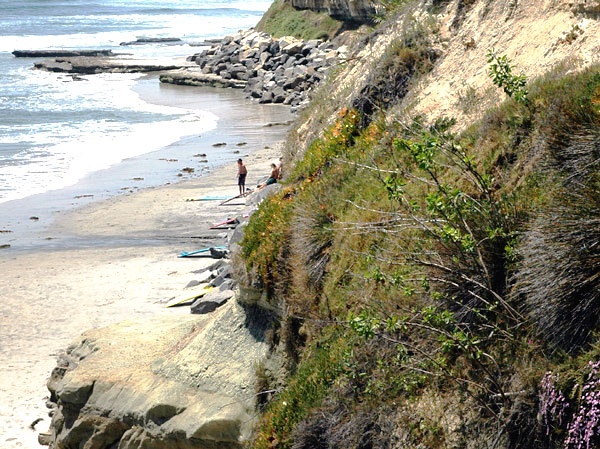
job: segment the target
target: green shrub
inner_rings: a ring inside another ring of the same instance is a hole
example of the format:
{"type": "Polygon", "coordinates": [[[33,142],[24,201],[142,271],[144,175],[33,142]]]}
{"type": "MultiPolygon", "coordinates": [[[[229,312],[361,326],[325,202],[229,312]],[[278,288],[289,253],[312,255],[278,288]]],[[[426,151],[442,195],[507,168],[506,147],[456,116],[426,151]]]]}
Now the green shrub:
{"type": "Polygon", "coordinates": [[[487,54],[489,67],[489,75],[495,85],[502,89],[510,97],[519,103],[527,104],[528,98],[528,92],[526,88],[527,78],[524,74],[514,75],[513,72],[514,66],[511,65],[511,60],[505,55],[500,56],[493,50],[489,50],[487,54]]]}

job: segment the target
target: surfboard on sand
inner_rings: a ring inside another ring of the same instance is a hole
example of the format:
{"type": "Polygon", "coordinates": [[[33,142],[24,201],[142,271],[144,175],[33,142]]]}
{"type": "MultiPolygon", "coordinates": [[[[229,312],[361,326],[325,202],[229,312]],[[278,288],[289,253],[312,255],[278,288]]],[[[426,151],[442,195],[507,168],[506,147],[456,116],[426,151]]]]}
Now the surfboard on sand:
{"type": "Polygon", "coordinates": [[[197,299],[203,296],[215,287],[209,286],[207,284],[200,290],[196,290],[193,292],[189,292],[185,294],[179,296],[172,299],[165,304],[164,307],[167,308],[180,305],[184,305],[197,299]]]}
{"type": "Polygon", "coordinates": [[[254,190],[248,190],[246,192],[233,197],[228,197],[226,200],[219,204],[219,206],[223,205],[235,199],[241,198],[254,192],[254,190]]]}
{"type": "Polygon", "coordinates": [[[227,196],[204,196],[206,197],[198,198],[186,198],[185,201],[210,201],[225,200],[229,198],[231,198],[227,196]]]}
{"type": "Polygon", "coordinates": [[[218,228],[227,224],[230,225],[235,225],[239,224],[239,222],[237,218],[235,216],[234,218],[228,219],[226,221],[212,225],[209,229],[218,229],[218,228]]]}
{"type": "MultiPolygon", "coordinates": [[[[181,258],[186,257],[197,254],[208,252],[211,250],[210,246],[209,248],[205,248],[200,250],[189,252],[183,252],[177,257],[181,258]]],[[[217,247],[212,247],[212,249],[225,249],[227,248],[224,246],[219,246],[217,247]]]]}

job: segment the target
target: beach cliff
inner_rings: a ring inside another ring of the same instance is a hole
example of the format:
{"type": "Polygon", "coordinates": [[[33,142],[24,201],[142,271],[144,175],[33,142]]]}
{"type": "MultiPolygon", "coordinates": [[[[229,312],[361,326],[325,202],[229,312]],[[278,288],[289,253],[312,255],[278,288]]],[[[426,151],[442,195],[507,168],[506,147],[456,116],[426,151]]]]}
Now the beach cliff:
{"type": "MultiPolygon", "coordinates": [[[[596,396],[600,391],[597,326],[599,309],[597,224],[600,199],[597,176],[600,81],[598,0],[514,1],[431,0],[372,4],[291,1],[296,15],[306,8],[347,20],[382,14],[372,29],[365,27],[344,36],[348,54],[312,88],[284,145],[284,186],[251,196],[229,241],[235,296],[207,315],[125,322],[87,333],[62,356],[49,384],[56,406],[48,442],[52,448],[322,448],[429,447],[460,448],[555,448],[599,444],[596,396]]],[[[211,68],[222,62],[208,59],[235,47],[255,63],[282,56],[255,35],[245,49],[235,38],[196,58],[211,68]]],[[[302,44],[297,54],[316,52],[302,44]]],[[[221,70],[230,75],[237,60],[221,70]]]]}

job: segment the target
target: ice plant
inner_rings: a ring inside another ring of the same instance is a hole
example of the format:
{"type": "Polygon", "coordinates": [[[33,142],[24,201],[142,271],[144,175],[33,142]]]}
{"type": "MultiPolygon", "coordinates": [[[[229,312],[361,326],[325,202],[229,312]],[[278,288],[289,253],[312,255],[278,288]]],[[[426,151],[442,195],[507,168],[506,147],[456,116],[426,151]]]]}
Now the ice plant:
{"type": "Polygon", "coordinates": [[[599,435],[600,415],[600,378],[599,374],[600,366],[600,362],[590,362],[587,363],[589,371],[581,388],[581,397],[578,411],[575,414],[568,428],[568,433],[565,442],[565,449],[589,449],[597,446],[600,441],[599,435]]]}
{"type": "Polygon", "coordinates": [[[547,372],[542,379],[541,383],[540,400],[540,407],[543,421],[546,428],[546,434],[550,435],[551,430],[556,422],[560,427],[566,415],[569,405],[563,394],[556,386],[558,378],[558,375],[554,375],[550,372],[547,372]]]}

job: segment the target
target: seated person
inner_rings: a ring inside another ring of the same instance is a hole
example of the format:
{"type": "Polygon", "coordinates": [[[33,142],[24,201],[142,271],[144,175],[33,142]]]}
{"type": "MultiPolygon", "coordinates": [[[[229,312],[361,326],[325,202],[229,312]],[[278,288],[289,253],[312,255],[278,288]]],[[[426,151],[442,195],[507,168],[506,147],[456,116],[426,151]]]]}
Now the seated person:
{"type": "Polygon", "coordinates": [[[268,185],[269,185],[273,184],[277,182],[279,172],[277,166],[273,163],[271,163],[271,172],[270,176],[267,180],[267,181],[258,186],[259,189],[261,189],[268,185]]]}

